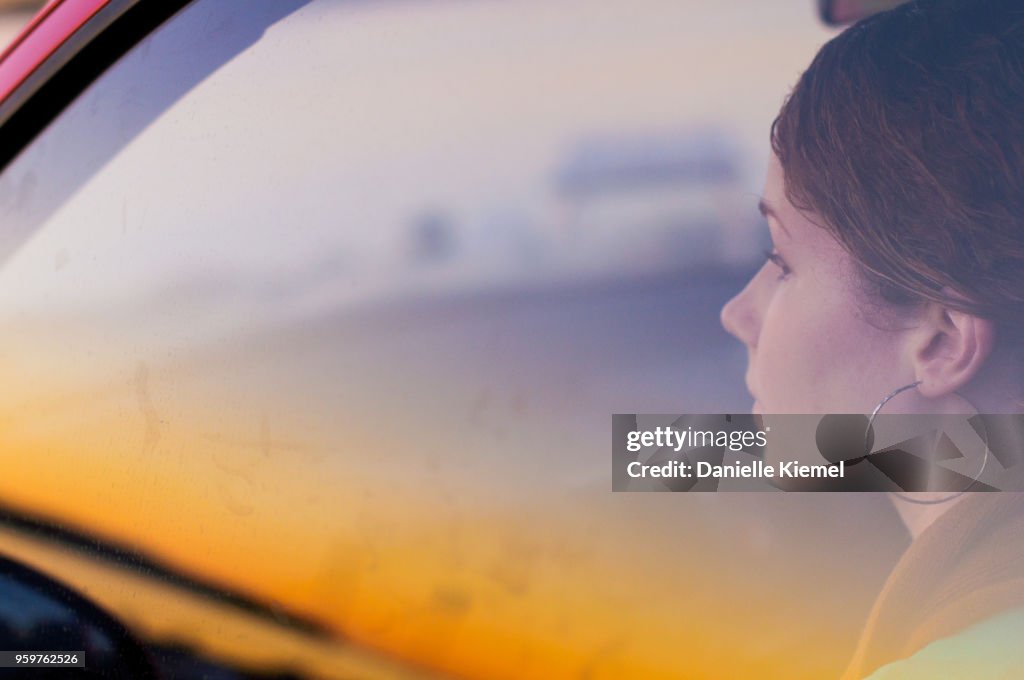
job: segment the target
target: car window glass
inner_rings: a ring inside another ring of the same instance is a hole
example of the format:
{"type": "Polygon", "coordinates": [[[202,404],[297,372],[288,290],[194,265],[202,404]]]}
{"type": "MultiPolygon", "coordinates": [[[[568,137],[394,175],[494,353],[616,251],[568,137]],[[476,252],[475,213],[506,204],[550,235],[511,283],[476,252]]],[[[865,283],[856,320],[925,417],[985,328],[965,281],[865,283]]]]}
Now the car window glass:
{"type": "Polygon", "coordinates": [[[195,2],[133,50],[75,102],[0,175],[0,376],[1,495],[6,503],[118,541],[209,579],[282,603],[381,644],[418,650],[449,629],[418,603],[432,600],[442,612],[464,607],[479,573],[499,592],[524,594],[505,619],[557,628],[549,582],[529,556],[551,547],[515,519],[521,508],[572,492],[603,494],[610,488],[609,419],[614,412],[717,412],[750,407],[742,383],[742,351],[718,326],[718,308],[751,270],[765,235],[756,207],[771,120],[790,82],[825,35],[803,2],[770,7],[669,0],[288,2],[195,2]],[[418,631],[411,643],[394,630],[398,620],[418,631]],[[745,46],[723,59],[722,40],[745,46]]]}

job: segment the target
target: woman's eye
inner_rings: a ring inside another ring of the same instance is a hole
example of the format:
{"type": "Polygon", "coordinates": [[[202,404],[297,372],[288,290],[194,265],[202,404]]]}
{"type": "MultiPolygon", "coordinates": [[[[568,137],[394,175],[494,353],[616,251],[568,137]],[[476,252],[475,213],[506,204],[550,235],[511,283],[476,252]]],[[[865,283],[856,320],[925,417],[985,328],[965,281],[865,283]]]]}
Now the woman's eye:
{"type": "Polygon", "coordinates": [[[779,253],[773,250],[765,250],[764,253],[766,260],[770,262],[780,269],[779,280],[785,279],[791,272],[789,267],[779,253]]]}

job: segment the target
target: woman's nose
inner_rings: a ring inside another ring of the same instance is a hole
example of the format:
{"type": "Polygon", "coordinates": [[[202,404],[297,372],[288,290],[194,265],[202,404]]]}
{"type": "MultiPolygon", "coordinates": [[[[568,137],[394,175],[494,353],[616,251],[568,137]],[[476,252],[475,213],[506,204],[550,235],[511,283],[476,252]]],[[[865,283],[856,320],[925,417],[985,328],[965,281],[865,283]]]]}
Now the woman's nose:
{"type": "Polygon", "coordinates": [[[760,325],[760,314],[754,301],[753,289],[757,275],[743,289],[723,306],[720,315],[720,320],[724,329],[749,347],[755,347],[760,325]]]}

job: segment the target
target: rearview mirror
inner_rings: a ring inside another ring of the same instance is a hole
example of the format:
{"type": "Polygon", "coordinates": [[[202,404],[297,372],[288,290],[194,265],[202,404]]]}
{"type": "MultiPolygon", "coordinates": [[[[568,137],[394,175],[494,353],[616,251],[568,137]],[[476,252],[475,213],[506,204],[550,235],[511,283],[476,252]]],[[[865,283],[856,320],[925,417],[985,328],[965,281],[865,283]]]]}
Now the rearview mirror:
{"type": "Polygon", "coordinates": [[[876,13],[890,9],[906,2],[908,0],[819,0],[819,12],[822,20],[827,24],[835,26],[849,24],[876,13]]]}
{"type": "Polygon", "coordinates": [[[24,565],[0,557],[0,675],[17,674],[21,678],[23,671],[11,670],[32,668],[31,677],[47,677],[49,667],[54,677],[66,677],[70,668],[75,667],[76,676],[98,678],[152,678],[156,675],[144,649],[121,623],[100,608],[66,586],[24,565]]]}

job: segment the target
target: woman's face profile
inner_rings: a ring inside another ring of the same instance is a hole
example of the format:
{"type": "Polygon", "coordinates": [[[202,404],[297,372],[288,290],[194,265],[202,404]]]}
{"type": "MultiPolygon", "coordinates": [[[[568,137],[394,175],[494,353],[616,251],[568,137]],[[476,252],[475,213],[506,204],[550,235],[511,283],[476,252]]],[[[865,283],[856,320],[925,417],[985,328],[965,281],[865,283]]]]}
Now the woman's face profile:
{"type": "Polygon", "coordinates": [[[747,386],[755,400],[754,413],[868,413],[890,391],[914,380],[911,364],[901,360],[901,333],[891,319],[871,318],[879,313],[864,298],[853,259],[831,235],[786,199],[783,168],[772,154],[760,207],[769,224],[773,248],[766,261],[741,292],[723,307],[720,318],[725,329],[748,348],[747,386]]]}

